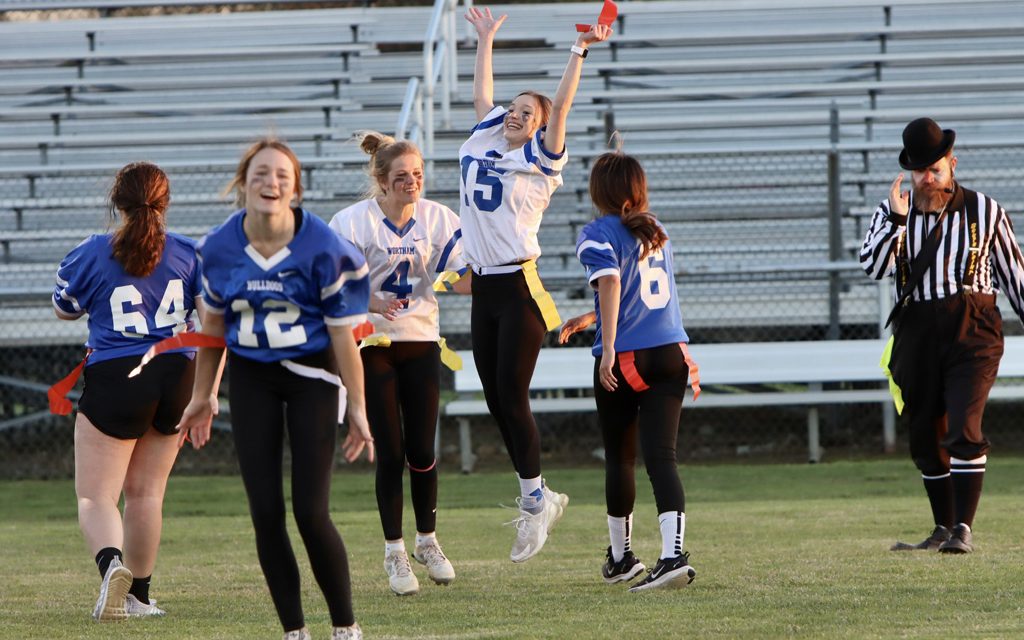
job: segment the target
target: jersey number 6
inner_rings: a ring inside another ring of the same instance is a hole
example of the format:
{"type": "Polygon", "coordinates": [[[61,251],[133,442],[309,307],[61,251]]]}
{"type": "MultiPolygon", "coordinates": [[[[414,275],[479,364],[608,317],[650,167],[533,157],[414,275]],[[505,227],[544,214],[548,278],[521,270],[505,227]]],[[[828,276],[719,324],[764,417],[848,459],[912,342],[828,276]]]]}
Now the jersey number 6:
{"type": "Polygon", "coordinates": [[[667,305],[671,297],[669,281],[669,276],[662,266],[666,264],[662,251],[659,249],[651,252],[646,258],[639,258],[638,263],[641,283],[640,292],[641,299],[649,309],[661,309],[667,305]]]}

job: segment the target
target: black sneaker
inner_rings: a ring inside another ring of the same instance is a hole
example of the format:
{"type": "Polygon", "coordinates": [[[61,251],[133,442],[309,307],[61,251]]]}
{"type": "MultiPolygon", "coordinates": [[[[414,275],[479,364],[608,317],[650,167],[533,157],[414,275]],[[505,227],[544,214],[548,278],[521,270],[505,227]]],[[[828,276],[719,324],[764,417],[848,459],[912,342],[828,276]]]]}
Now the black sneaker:
{"type": "Polygon", "coordinates": [[[952,534],[944,525],[936,525],[930,536],[921,542],[916,544],[912,544],[898,541],[891,547],[890,551],[932,550],[938,550],[943,544],[949,540],[952,534]]]}
{"type": "Polygon", "coordinates": [[[625,551],[623,558],[619,562],[614,562],[612,554],[611,547],[609,546],[606,554],[607,560],[602,569],[602,575],[605,582],[609,584],[613,584],[619,582],[626,582],[632,580],[646,568],[644,564],[629,550],[625,551]]]}
{"type": "Polygon", "coordinates": [[[949,553],[958,554],[971,553],[973,550],[972,537],[972,533],[966,524],[961,523],[955,526],[950,537],[937,548],[940,553],[949,553]]]}
{"type": "Polygon", "coordinates": [[[659,559],[655,567],[637,584],[629,588],[629,592],[638,592],[661,587],[676,588],[681,588],[686,586],[694,580],[697,571],[689,565],[689,553],[685,552],[678,556],[666,559],[659,559]]]}

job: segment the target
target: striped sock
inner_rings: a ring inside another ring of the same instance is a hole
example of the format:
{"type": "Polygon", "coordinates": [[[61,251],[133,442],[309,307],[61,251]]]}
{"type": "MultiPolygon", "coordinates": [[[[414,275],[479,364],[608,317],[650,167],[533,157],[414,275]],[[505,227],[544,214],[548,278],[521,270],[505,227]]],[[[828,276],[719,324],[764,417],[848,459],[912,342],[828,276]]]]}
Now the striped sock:
{"type": "Polygon", "coordinates": [[[525,478],[519,477],[519,481],[521,490],[521,505],[522,509],[530,513],[539,513],[543,498],[542,479],[541,475],[534,478],[525,478]]]}
{"type": "Polygon", "coordinates": [[[631,535],[632,529],[633,515],[632,513],[625,517],[621,517],[607,516],[610,539],[613,561],[617,562],[621,561],[627,551],[631,551],[631,535]]]}
{"type": "Polygon", "coordinates": [[[952,483],[956,522],[966,524],[968,528],[972,527],[983,486],[987,456],[982,456],[971,460],[966,460],[955,458],[950,459],[952,483]]]}
{"type": "Polygon", "coordinates": [[[662,539],[662,550],[660,558],[665,559],[676,557],[682,554],[685,529],[685,513],[681,511],[670,511],[659,514],[659,523],[662,539]]]}

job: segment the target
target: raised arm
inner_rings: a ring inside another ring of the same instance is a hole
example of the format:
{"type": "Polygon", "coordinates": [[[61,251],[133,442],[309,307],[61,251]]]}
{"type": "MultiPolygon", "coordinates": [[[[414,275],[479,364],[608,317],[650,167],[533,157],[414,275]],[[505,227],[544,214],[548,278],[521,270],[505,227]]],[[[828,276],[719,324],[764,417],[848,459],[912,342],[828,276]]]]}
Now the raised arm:
{"type": "Polygon", "coordinates": [[[860,252],[859,261],[867,274],[878,281],[894,272],[896,253],[899,237],[906,224],[906,220],[909,209],[909,193],[901,191],[901,183],[904,177],[901,172],[891,185],[889,198],[881,203],[873,215],[860,252]]]}
{"type": "MultiPolygon", "coordinates": [[[[564,147],[567,117],[576,94],[580,78],[583,61],[583,57],[572,52],[558,87],[553,101],[552,112],[544,138],[544,147],[549,151],[556,154],[561,153],[564,147]]],[[[612,29],[608,26],[594,24],[589,32],[578,34],[575,45],[585,51],[592,43],[606,40],[612,35],[612,29]]]]}
{"type": "Polygon", "coordinates": [[[464,17],[473,25],[477,33],[477,48],[474,75],[474,86],[473,97],[477,120],[481,119],[494,108],[493,91],[492,53],[494,36],[508,15],[493,18],[489,8],[479,9],[471,6],[464,17]]]}

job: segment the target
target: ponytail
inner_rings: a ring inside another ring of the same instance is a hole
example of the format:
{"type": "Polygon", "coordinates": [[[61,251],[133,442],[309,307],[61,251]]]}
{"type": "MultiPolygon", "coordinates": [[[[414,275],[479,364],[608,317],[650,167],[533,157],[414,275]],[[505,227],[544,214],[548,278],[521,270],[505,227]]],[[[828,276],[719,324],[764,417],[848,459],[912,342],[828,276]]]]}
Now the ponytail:
{"type": "Polygon", "coordinates": [[[169,182],[165,173],[155,165],[144,161],[127,165],[118,172],[110,193],[110,216],[116,220],[119,211],[124,221],[113,235],[113,256],[130,276],[143,277],[150,275],[161,260],[165,242],[165,214],[170,201],[169,182]]]}
{"type": "Polygon", "coordinates": [[[604,153],[595,160],[590,176],[589,189],[591,198],[598,210],[604,215],[618,215],[631,234],[641,242],[641,259],[664,246],[668,238],[666,233],[649,209],[646,176],[638,160],[619,151],[604,153]]]}

